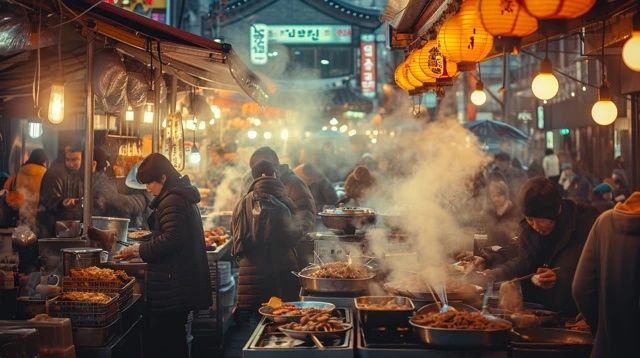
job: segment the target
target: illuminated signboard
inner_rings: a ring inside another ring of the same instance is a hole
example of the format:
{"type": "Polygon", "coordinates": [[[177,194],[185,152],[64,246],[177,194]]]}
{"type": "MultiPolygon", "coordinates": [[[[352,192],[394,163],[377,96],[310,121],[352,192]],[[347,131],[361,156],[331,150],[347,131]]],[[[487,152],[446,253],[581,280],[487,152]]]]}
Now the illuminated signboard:
{"type": "Polygon", "coordinates": [[[263,65],[267,63],[268,48],[267,33],[267,25],[263,24],[252,24],[250,30],[250,59],[253,64],[263,65]]]}
{"type": "Polygon", "coordinates": [[[361,35],[360,52],[360,80],[362,95],[369,97],[375,97],[376,93],[376,44],[374,35],[361,35]]]}
{"type": "Polygon", "coordinates": [[[268,37],[270,41],[286,44],[351,44],[352,28],[348,25],[268,25],[268,37]]]}

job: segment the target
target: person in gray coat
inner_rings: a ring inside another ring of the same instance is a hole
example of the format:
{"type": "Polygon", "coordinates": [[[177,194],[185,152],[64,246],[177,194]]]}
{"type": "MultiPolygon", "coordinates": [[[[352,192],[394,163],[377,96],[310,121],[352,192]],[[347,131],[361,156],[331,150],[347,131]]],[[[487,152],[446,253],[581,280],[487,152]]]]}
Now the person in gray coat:
{"type": "Polygon", "coordinates": [[[573,296],[579,309],[594,333],[595,339],[591,357],[640,357],[640,345],[637,341],[640,335],[640,192],[635,192],[623,203],[618,204],[614,209],[604,212],[596,221],[589,235],[578,264],[572,287],[573,296]]]}

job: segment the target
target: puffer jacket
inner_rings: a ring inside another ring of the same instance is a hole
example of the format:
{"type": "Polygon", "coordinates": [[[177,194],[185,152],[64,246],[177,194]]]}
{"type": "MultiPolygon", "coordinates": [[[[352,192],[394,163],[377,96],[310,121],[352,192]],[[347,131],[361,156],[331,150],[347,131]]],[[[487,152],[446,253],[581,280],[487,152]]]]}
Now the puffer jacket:
{"type": "MultiPolygon", "coordinates": [[[[278,179],[271,177],[260,177],[254,181],[248,192],[237,205],[234,211],[232,220],[233,254],[239,264],[238,307],[242,310],[256,310],[272,296],[278,296],[286,300],[297,300],[300,286],[297,280],[289,271],[297,269],[296,259],[294,248],[300,233],[300,226],[294,222],[289,225],[284,225],[287,229],[283,235],[276,237],[269,237],[259,238],[253,237],[252,228],[254,215],[258,214],[260,209],[257,205],[259,196],[265,196],[261,200],[270,200],[277,199],[291,210],[295,205],[291,199],[286,195],[284,186],[278,179]]],[[[272,218],[275,223],[279,220],[272,218]]]]}
{"type": "Polygon", "coordinates": [[[595,339],[591,357],[640,357],[640,345],[637,340],[640,336],[640,281],[640,192],[634,192],[625,203],[618,204],[613,210],[606,211],[596,221],[590,233],[579,261],[573,284],[573,295],[579,309],[592,329],[595,339]]]}
{"type": "Polygon", "coordinates": [[[158,313],[169,312],[182,312],[208,308],[212,305],[211,284],[205,248],[204,235],[200,213],[196,205],[200,200],[199,192],[185,175],[175,183],[166,182],[160,195],[151,202],[150,207],[154,210],[148,221],[153,234],[151,241],[140,244],[139,252],[142,260],[147,263],[147,306],[150,311],[158,313]]]}
{"type": "Polygon", "coordinates": [[[10,178],[5,182],[4,189],[9,190],[13,187],[15,182],[15,191],[10,191],[7,195],[7,204],[13,208],[19,211],[21,221],[31,224],[35,224],[35,217],[40,195],[40,191],[41,183],[47,169],[45,166],[33,163],[29,163],[22,165],[17,175],[10,178]]]}
{"type": "Polygon", "coordinates": [[[556,273],[557,277],[555,287],[548,289],[543,289],[533,285],[530,280],[521,281],[524,300],[544,305],[548,309],[559,312],[564,315],[573,316],[578,312],[571,292],[571,288],[577,264],[587,237],[598,214],[594,207],[580,205],[565,199],[562,203],[560,216],[552,233],[544,237],[539,234],[524,221],[522,223],[523,230],[519,238],[517,256],[488,272],[487,277],[497,282],[533,273],[540,267],[546,266],[550,268],[561,267],[556,273]]]}
{"type": "Polygon", "coordinates": [[[302,164],[293,169],[294,174],[300,178],[307,186],[314,199],[316,209],[322,209],[325,205],[334,206],[338,200],[337,193],[329,181],[326,176],[314,169],[308,172],[305,172],[305,166],[309,164],[302,164]]]}
{"type": "Polygon", "coordinates": [[[124,194],[119,192],[115,181],[103,172],[96,172],[93,176],[93,214],[96,216],[104,216],[126,218],[136,217],[145,212],[148,204],[147,198],[143,193],[124,194]]]}

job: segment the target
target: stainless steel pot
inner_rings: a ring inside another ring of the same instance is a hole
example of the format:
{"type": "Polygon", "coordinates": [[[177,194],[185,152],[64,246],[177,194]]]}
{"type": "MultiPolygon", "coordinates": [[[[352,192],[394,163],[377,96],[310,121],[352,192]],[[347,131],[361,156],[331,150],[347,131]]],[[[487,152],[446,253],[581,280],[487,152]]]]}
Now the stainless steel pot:
{"type": "Polygon", "coordinates": [[[80,247],[75,248],[66,248],[61,250],[63,261],[63,272],[64,276],[69,276],[71,269],[80,268],[84,268],[93,266],[97,266],[101,263],[107,262],[108,252],[98,248],[80,247]]]}
{"type": "MultiPolygon", "coordinates": [[[[500,347],[506,347],[510,342],[512,326],[510,322],[496,317],[485,317],[488,319],[503,322],[509,328],[490,330],[468,330],[439,328],[424,326],[416,324],[409,320],[409,322],[413,327],[414,333],[423,343],[434,346],[445,347],[456,347],[460,348],[481,347],[495,348],[500,347]]],[[[434,304],[421,307],[417,314],[422,314],[430,312],[438,312],[438,307],[434,304]]],[[[450,306],[460,310],[476,310],[466,305],[459,306],[455,304],[450,304],[450,306]]]]}
{"type": "Polygon", "coordinates": [[[128,242],[128,228],[130,220],[126,218],[108,217],[92,216],[92,225],[96,228],[102,230],[112,230],[116,232],[116,241],[111,247],[108,251],[110,255],[114,255],[124,248],[124,246],[117,243],[117,241],[128,242]]]}
{"type": "Polygon", "coordinates": [[[80,237],[82,229],[82,225],[80,220],[64,220],[62,221],[56,221],[55,225],[56,233],[56,237],[61,238],[69,238],[80,237]]]}
{"type": "Polygon", "coordinates": [[[305,290],[313,292],[334,293],[362,293],[367,291],[370,284],[374,281],[376,274],[372,267],[364,265],[360,265],[365,267],[369,274],[365,278],[350,279],[315,278],[309,275],[321,268],[318,266],[309,266],[298,272],[292,272],[292,274],[299,278],[301,285],[305,290]]]}
{"type": "Polygon", "coordinates": [[[354,234],[357,229],[360,229],[369,224],[374,224],[376,220],[376,215],[372,210],[364,208],[337,208],[335,209],[328,209],[318,214],[321,218],[324,225],[330,229],[341,230],[346,234],[354,234]]]}

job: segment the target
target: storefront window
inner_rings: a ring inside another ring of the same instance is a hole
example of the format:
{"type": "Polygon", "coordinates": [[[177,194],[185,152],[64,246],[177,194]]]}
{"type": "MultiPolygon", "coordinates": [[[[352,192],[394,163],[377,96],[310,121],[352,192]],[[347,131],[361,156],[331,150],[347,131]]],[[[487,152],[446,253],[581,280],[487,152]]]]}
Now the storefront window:
{"type": "Polygon", "coordinates": [[[298,78],[328,78],[346,76],[353,73],[353,49],[348,46],[326,46],[320,47],[298,46],[286,46],[280,45],[277,49],[271,52],[269,58],[269,62],[265,65],[266,71],[276,77],[285,79],[298,78]]]}

